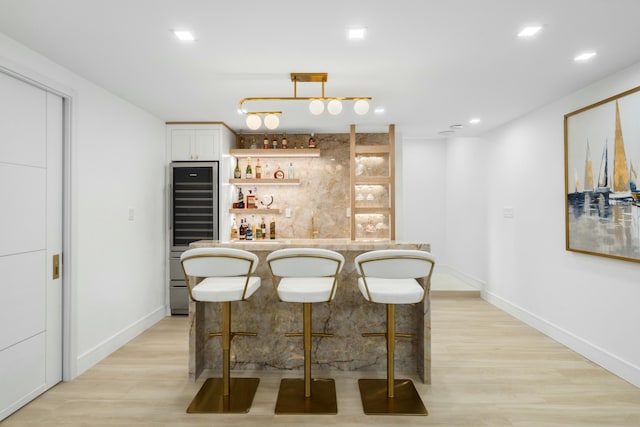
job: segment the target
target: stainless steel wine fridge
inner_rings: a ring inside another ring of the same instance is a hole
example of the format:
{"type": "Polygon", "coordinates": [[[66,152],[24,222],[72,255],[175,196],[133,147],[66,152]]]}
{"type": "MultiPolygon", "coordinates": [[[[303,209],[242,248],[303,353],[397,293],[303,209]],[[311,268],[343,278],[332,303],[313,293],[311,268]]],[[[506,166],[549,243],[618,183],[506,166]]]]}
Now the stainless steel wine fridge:
{"type": "Polygon", "coordinates": [[[217,240],[219,235],[218,172],[218,162],[175,162],[170,165],[170,191],[171,197],[170,230],[170,304],[171,314],[187,314],[189,298],[188,293],[180,264],[180,256],[189,246],[191,242],[199,240],[217,240]]]}

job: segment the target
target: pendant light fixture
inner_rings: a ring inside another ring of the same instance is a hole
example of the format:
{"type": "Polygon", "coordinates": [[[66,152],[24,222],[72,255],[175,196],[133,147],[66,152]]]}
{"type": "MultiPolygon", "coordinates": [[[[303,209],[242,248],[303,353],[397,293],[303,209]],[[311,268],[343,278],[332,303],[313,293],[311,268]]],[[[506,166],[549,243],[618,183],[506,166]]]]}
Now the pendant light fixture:
{"type": "Polygon", "coordinates": [[[308,107],[310,112],[314,115],[321,115],[325,110],[332,115],[337,115],[341,113],[343,108],[342,101],[355,101],[353,105],[354,112],[359,115],[367,114],[369,110],[369,101],[373,98],[369,97],[329,97],[325,96],[324,85],[328,78],[328,73],[290,73],[292,83],[293,82],[294,90],[293,97],[248,97],[241,100],[239,104],[238,111],[243,114],[247,115],[246,122],[247,127],[252,130],[256,130],[260,128],[263,123],[266,128],[272,130],[277,128],[279,124],[279,120],[278,115],[283,113],[280,111],[249,111],[244,108],[244,104],[248,102],[269,101],[310,101],[308,107]],[[297,96],[297,82],[302,82],[321,83],[322,87],[321,96],[315,97],[301,97],[297,96]]]}

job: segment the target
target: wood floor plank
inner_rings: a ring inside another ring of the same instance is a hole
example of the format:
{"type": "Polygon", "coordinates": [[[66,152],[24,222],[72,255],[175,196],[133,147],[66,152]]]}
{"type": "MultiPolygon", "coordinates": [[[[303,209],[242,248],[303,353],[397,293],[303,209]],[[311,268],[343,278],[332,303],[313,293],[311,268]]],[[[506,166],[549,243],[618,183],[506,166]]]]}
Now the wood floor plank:
{"type": "Polygon", "coordinates": [[[407,426],[640,426],[640,390],[479,298],[457,298],[444,295],[432,298],[432,385],[421,384],[413,375],[414,382],[429,412],[427,417],[368,416],[363,414],[356,379],[371,374],[335,372],[338,414],[317,416],[273,415],[280,378],[300,376],[298,372],[237,372],[236,376],[259,376],[261,380],[251,411],[245,415],[186,414],[185,410],[202,383],[188,382],[188,319],[184,317],[167,317],[72,382],[61,383],[5,420],[2,425],[7,427],[54,426],[59,427],[100,426],[149,426],[170,427],[232,424],[246,426],[282,425],[329,426],[380,426],[401,424],[407,426]]]}

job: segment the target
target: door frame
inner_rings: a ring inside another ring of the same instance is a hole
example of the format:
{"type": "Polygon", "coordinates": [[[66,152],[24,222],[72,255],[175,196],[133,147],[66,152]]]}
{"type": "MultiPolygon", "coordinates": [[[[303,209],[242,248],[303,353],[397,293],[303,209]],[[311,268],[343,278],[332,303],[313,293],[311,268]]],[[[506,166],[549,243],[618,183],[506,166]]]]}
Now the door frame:
{"type": "Polygon", "coordinates": [[[77,377],[77,338],[75,316],[75,294],[73,284],[73,271],[72,267],[73,259],[72,230],[71,223],[73,208],[73,158],[73,144],[76,127],[74,117],[77,117],[77,107],[74,101],[76,95],[74,90],[63,85],[32,70],[10,61],[0,56],[0,72],[36,87],[61,97],[63,102],[62,109],[63,114],[62,169],[62,211],[62,333],[62,381],[69,381],[77,377]]]}

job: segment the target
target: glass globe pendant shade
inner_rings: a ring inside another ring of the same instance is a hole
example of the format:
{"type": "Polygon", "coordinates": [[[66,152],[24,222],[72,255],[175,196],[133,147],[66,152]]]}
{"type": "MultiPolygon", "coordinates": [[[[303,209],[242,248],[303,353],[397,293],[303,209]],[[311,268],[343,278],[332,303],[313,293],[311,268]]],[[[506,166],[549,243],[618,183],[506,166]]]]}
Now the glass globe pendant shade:
{"type": "Polygon", "coordinates": [[[279,123],[279,119],[277,115],[273,114],[267,114],[264,119],[264,123],[265,127],[271,130],[275,129],[278,127],[279,123]]]}
{"type": "Polygon", "coordinates": [[[362,99],[357,101],[354,104],[354,109],[355,113],[359,115],[363,115],[367,113],[369,110],[369,104],[367,100],[362,99]]]}
{"type": "Polygon", "coordinates": [[[309,105],[309,109],[312,114],[317,115],[322,114],[324,110],[324,103],[320,100],[315,99],[317,100],[312,100],[309,105]]]}
{"type": "Polygon", "coordinates": [[[339,114],[342,110],[342,103],[338,100],[333,99],[329,102],[327,106],[327,110],[330,114],[335,115],[339,114]]]}
{"type": "Polygon", "coordinates": [[[246,120],[246,124],[249,129],[253,130],[257,130],[261,125],[261,119],[258,115],[254,114],[251,114],[247,116],[246,120]]]}

